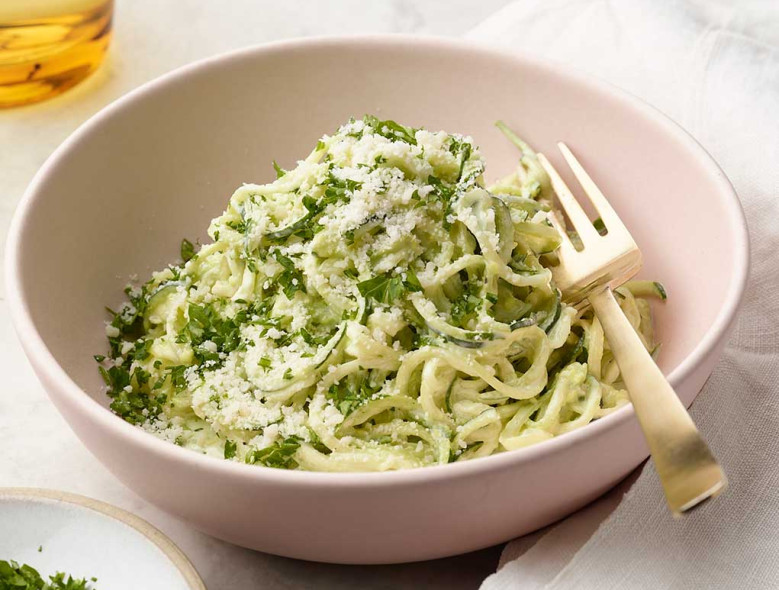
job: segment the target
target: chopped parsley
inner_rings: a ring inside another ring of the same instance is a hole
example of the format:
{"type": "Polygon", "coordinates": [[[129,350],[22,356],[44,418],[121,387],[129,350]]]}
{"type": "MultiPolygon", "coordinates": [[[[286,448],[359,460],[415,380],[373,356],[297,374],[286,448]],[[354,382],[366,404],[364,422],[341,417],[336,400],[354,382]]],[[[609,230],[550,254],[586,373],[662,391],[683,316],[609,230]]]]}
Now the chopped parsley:
{"type": "Polygon", "coordinates": [[[302,439],[296,436],[290,436],[268,447],[261,449],[252,451],[246,455],[245,462],[251,464],[259,464],[271,467],[285,469],[291,469],[298,466],[293,457],[300,446],[302,439]]]}
{"type": "MultiPolygon", "coordinates": [[[[483,300],[480,296],[481,286],[477,281],[467,281],[464,285],[463,291],[459,298],[455,299],[452,303],[450,313],[452,324],[458,327],[465,327],[469,320],[475,317],[475,313],[481,308],[483,300]]],[[[497,301],[496,297],[493,303],[497,301]]]]}
{"type": "Polygon", "coordinates": [[[361,295],[368,299],[372,299],[380,303],[391,304],[395,302],[408,292],[422,291],[421,285],[413,270],[407,269],[405,280],[399,276],[390,274],[380,275],[358,283],[357,287],[361,295]]]}
{"type": "Polygon", "coordinates": [[[195,255],[195,249],[193,244],[187,239],[183,239],[181,243],[180,250],[180,254],[183,261],[186,262],[192,259],[195,255]]]}
{"type": "Polygon", "coordinates": [[[361,282],[357,284],[359,292],[365,297],[381,303],[389,304],[402,296],[405,291],[401,277],[396,276],[380,275],[361,282]]]}
{"type": "Polygon", "coordinates": [[[36,569],[26,564],[21,565],[13,560],[8,561],[0,560],[0,590],[96,590],[92,583],[97,582],[97,578],[85,579],[78,579],[60,572],[50,576],[48,582],[44,580],[36,569]]]}
{"type": "Polygon", "coordinates": [[[450,141],[449,151],[454,155],[460,159],[460,167],[458,177],[458,179],[462,179],[465,166],[471,156],[472,150],[472,144],[455,136],[451,136],[450,141]]]}
{"type": "Polygon", "coordinates": [[[404,126],[392,120],[380,120],[376,117],[371,115],[366,115],[363,119],[364,124],[376,134],[392,140],[404,142],[413,145],[417,145],[414,128],[404,126]]]}
{"type": "Polygon", "coordinates": [[[151,375],[141,367],[137,366],[131,370],[127,367],[132,366],[126,361],[122,366],[112,366],[107,369],[103,366],[99,366],[100,373],[107,387],[107,393],[112,399],[110,406],[113,411],[127,421],[133,424],[142,424],[150,417],[154,417],[160,414],[167,397],[163,394],[155,395],[144,394],[141,390],[147,384],[151,375]]]}
{"type": "Polygon", "coordinates": [[[292,299],[295,293],[299,291],[303,293],[307,293],[304,278],[302,274],[296,267],[292,259],[284,255],[277,248],[272,255],[281,266],[283,270],[276,278],[277,281],[282,288],[285,295],[288,299],[292,299]]]}
{"type": "Polygon", "coordinates": [[[238,348],[241,342],[240,329],[242,315],[238,314],[234,317],[227,317],[213,304],[198,305],[191,302],[188,307],[188,314],[189,320],[184,329],[184,333],[188,335],[188,339],[192,346],[197,362],[201,364],[210,361],[215,361],[220,358],[219,353],[226,354],[238,348]]]}
{"type": "Polygon", "coordinates": [[[228,221],[225,225],[231,229],[237,232],[242,234],[246,234],[250,226],[250,222],[242,220],[234,220],[228,221]]]}
{"type": "Polygon", "coordinates": [[[407,291],[412,292],[421,292],[423,289],[413,269],[408,268],[405,273],[406,276],[403,284],[407,291]]]}
{"type": "Polygon", "coordinates": [[[381,390],[383,384],[371,384],[369,379],[365,378],[357,386],[350,386],[347,379],[343,379],[337,383],[331,385],[326,393],[327,399],[332,400],[334,404],[343,415],[347,416],[359,407],[371,399],[375,394],[381,390]]]}
{"type": "Polygon", "coordinates": [[[229,439],[225,441],[224,450],[224,459],[230,459],[236,456],[237,450],[237,443],[229,439]]]}

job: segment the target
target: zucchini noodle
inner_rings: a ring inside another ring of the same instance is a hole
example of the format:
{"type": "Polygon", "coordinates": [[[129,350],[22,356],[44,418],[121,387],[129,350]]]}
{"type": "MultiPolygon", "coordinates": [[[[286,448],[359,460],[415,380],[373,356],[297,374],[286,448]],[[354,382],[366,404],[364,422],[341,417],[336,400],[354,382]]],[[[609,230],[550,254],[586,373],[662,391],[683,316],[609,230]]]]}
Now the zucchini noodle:
{"type": "MultiPolygon", "coordinates": [[[[378,471],[448,463],[521,448],[579,428],[629,402],[603,329],[588,307],[577,309],[564,303],[552,277],[560,236],[550,223],[552,188],[532,149],[502,124],[498,125],[522,152],[516,170],[487,189],[483,180],[484,161],[470,137],[407,127],[367,115],[322,138],[308,157],[287,171],[275,164],[278,180],[266,185],[246,184],[233,193],[226,211],[209,225],[210,243],[197,247],[185,240],[181,247],[182,262],[155,273],[147,283],[127,287],[128,299],[106,325],[110,354],[97,356],[114,413],[157,436],[198,452],[257,465],[319,471],[378,471]]],[[[660,284],[637,280],[616,290],[620,305],[648,349],[655,348],[648,297],[666,298],[660,284]]]]}

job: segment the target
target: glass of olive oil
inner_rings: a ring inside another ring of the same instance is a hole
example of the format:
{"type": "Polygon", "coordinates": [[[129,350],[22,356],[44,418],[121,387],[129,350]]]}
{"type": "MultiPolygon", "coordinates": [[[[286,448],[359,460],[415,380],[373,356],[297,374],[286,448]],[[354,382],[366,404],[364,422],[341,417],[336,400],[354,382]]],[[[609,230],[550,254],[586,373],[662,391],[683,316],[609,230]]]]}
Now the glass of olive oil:
{"type": "Polygon", "coordinates": [[[0,109],[44,100],[62,93],[88,76],[101,63],[110,39],[114,0],[0,0],[0,109]]]}

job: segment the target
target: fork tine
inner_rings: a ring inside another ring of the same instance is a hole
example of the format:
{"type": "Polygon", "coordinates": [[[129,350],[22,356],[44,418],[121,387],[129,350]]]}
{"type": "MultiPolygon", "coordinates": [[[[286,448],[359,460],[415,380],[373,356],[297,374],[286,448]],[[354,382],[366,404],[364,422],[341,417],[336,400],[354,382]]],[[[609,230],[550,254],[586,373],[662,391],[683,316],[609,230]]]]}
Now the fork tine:
{"type": "Polygon", "coordinates": [[[585,192],[597,210],[608,231],[617,230],[624,227],[624,225],[606,198],[572,153],[565,143],[559,142],[557,145],[567,163],[585,192]]]}
{"type": "Polygon", "coordinates": [[[571,254],[575,254],[576,250],[560,219],[559,219],[556,211],[554,211],[550,214],[549,218],[553,226],[561,236],[561,242],[558,254],[562,260],[564,258],[571,254]]]}
{"type": "Polygon", "coordinates": [[[557,195],[561,205],[568,216],[585,247],[589,243],[600,237],[583,209],[573,194],[548,160],[544,155],[539,153],[537,156],[542,166],[549,176],[554,190],[557,195]]]}

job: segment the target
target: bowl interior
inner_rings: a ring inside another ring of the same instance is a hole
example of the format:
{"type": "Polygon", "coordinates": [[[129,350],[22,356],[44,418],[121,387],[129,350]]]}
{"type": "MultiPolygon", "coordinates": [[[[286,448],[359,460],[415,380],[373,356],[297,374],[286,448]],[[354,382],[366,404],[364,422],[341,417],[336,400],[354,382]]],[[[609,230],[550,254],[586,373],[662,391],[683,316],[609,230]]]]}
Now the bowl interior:
{"type": "Polygon", "coordinates": [[[669,294],[668,303],[656,306],[657,330],[663,345],[659,363],[667,373],[677,366],[702,339],[724,305],[738,261],[738,229],[720,179],[713,175],[711,166],[673,126],[645,107],[603,86],[546,65],[449,42],[353,39],[284,44],[251,50],[189,68],[132,94],[93,119],[52,159],[31,190],[18,233],[19,294],[46,346],[71,378],[100,404],[108,405],[91,355],[105,351],[104,306],[115,306],[123,299],[122,289],[133,274],[145,281],[151,271],[177,259],[180,238],[203,239],[210,219],[222,211],[232,191],[243,182],[264,182],[273,179],[272,159],[287,168],[308,153],[320,135],[334,131],[345,120],[368,113],[414,125],[472,135],[486,156],[490,180],[506,173],[516,165],[518,153],[492,124],[501,118],[564,169],[553,145],[560,139],[568,143],[605,192],[634,235],[645,256],[642,276],[663,281],[669,294]]]}

